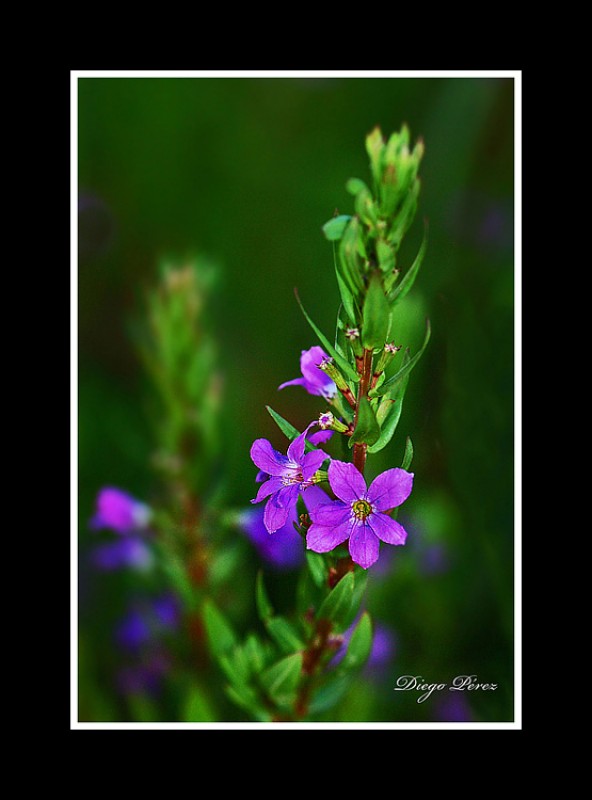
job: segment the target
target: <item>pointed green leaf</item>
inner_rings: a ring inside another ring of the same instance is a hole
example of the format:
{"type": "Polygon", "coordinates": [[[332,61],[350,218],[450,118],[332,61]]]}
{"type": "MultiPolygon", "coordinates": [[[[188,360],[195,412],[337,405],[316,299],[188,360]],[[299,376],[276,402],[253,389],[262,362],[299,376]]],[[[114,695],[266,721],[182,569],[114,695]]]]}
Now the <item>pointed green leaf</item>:
{"type": "Polygon", "coordinates": [[[427,246],[427,230],[426,230],[418,253],[412,265],[406,273],[399,284],[394,289],[390,298],[390,301],[392,305],[400,301],[405,297],[412,287],[414,283],[424,258],[427,246]]]}
{"type": "Polygon", "coordinates": [[[400,398],[392,402],[392,407],[381,428],[380,435],[376,443],[368,447],[368,453],[374,454],[383,449],[391,440],[395,432],[401,415],[403,402],[400,398]]]}
{"type": "MultiPolygon", "coordinates": [[[[302,433],[273,409],[267,405],[266,408],[271,417],[272,417],[284,435],[290,440],[297,438],[302,433]]],[[[308,452],[319,449],[312,444],[307,440],[305,440],[305,450],[308,452]]]]}
{"type": "Polygon", "coordinates": [[[327,571],[324,558],[321,554],[308,550],[306,552],[306,559],[310,573],[316,585],[320,587],[326,584],[327,578],[327,571]]]}
{"type": "Polygon", "coordinates": [[[324,234],[327,240],[332,241],[337,241],[341,238],[346,227],[351,217],[350,215],[340,215],[333,218],[323,225],[322,228],[324,234]]]}
{"type": "Polygon", "coordinates": [[[378,240],[376,243],[376,251],[380,268],[382,272],[387,273],[391,271],[395,268],[395,262],[396,262],[394,250],[387,243],[382,240],[378,240]]]}
{"type": "Polygon", "coordinates": [[[356,302],[353,294],[342,277],[337,267],[337,263],[334,253],[335,272],[343,307],[347,313],[352,325],[355,325],[356,313],[356,302]]]}
{"type": "Polygon", "coordinates": [[[374,272],[370,280],[363,308],[362,339],[363,346],[368,349],[380,348],[384,346],[388,333],[391,315],[391,310],[383,289],[381,276],[374,272]]]}
{"type": "Polygon", "coordinates": [[[291,653],[305,649],[305,644],[300,637],[295,626],[283,617],[278,616],[270,618],[266,622],[266,627],[270,635],[283,653],[291,653]]]}
{"type": "Polygon", "coordinates": [[[368,580],[368,571],[356,566],[354,572],[354,588],[352,598],[351,608],[342,621],[342,629],[346,629],[352,624],[359,612],[363,602],[368,580]]]}
{"type": "Polygon", "coordinates": [[[280,704],[287,704],[293,699],[301,676],[303,655],[300,653],[296,653],[282,659],[265,670],[261,675],[261,683],[268,693],[270,697],[280,704]]]}
{"type": "Polygon", "coordinates": [[[352,602],[354,589],[354,572],[348,572],[329,593],[321,605],[317,613],[317,619],[327,619],[339,624],[350,610],[352,602]]]}
{"type": "Polygon", "coordinates": [[[403,460],[401,465],[401,469],[408,470],[411,464],[414,454],[414,450],[411,438],[408,436],[406,440],[406,444],[405,449],[403,460]]]}
{"type": "Polygon", "coordinates": [[[365,235],[364,227],[360,223],[357,217],[351,219],[346,229],[340,242],[338,251],[339,257],[339,262],[342,276],[355,297],[364,290],[364,286],[362,276],[363,266],[360,259],[364,254],[361,250],[361,244],[365,235]]]}
{"type": "Polygon", "coordinates": [[[431,327],[428,319],[426,322],[426,333],[423,344],[420,350],[408,361],[401,368],[396,374],[384,382],[381,387],[377,387],[368,394],[371,396],[376,396],[387,395],[391,397],[395,396],[400,387],[401,381],[406,378],[420,359],[428,344],[431,334],[431,327]]]}
{"type": "Polygon", "coordinates": [[[416,179],[407,194],[397,214],[390,231],[388,239],[397,250],[404,236],[414,219],[417,208],[417,201],[420,189],[420,180],[416,179]]]}
{"type": "Polygon", "coordinates": [[[380,436],[380,429],[373,410],[370,403],[366,397],[362,397],[358,405],[358,419],[356,427],[352,435],[348,440],[348,445],[351,449],[355,443],[365,443],[369,445],[375,444],[378,440],[380,436]]]}
{"type": "Polygon", "coordinates": [[[355,382],[359,382],[359,375],[344,357],[339,354],[327,338],[319,329],[312,320],[304,308],[296,292],[297,301],[305,318],[315,333],[327,352],[334,360],[343,373],[351,380],[355,382]]]}
{"type": "Polygon", "coordinates": [[[226,693],[230,699],[240,707],[244,709],[258,721],[267,722],[271,720],[271,714],[263,707],[254,691],[249,687],[244,685],[240,686],[233,685],[225,688],[226,693]]]}
{"type": "Polygon", "coordinates": [[[260,570],[257,575],[256,584],[256,603],[259,616],[262,621],[265,621],[273,615],[273,608],[269,600],[265,587],[262,570],[260,570]]]}
{"type": "Polygon", "coordinates": [[[346,672],[359,669],[363,666],[370,654],[371,650],[373,637],[371,620],[368,612],[364,612],[361,617],[352,634],[346,654],[341,664],[341,668],[346,672]]]}
{"type": "Polygon", "coordinates": [[[266,653],[264,647],[255,634],[250,633],[245,641],[244,652],[251,662],[254,674],[258,674],[264,667],[266,659],[266,653]]]}
{"type": "Polygon", "coordinates": [[[336,705],[350,688],[353,682],[353,674],[344,674],[340,672],[333,677],[327,680],[317,689],[313,692],[309,708],[309,713],[314,714],[325,711],[336,705]]]}
{"type": "Polygon", "coordinates": [[[202,688],[194,683],[189,689],[183,706],[182,717],[182,722],[215,722],[218,718],[209,698],[202,688]]]}
{"type": "Polygon", "coordinates": [[[214,656],[218,659],[226,653],[237,644],[237,638],[232,628],[223,615],[217,608],[211,600],[207,599],[204,604],[203,609],[203,618],[206,630],[206,634],[210,649],[214,656]]]}

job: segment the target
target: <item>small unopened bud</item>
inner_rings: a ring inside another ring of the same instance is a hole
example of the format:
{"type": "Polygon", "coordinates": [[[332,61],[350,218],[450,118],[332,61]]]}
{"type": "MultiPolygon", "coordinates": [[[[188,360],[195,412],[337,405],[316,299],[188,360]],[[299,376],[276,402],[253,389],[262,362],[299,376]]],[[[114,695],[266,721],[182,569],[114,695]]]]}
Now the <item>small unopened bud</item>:
{"type": "Polygon", "coordinates": [[[318,423],[319,427],[323,430],[332,430],[341,433],[348,432],[349,429],[347,425],[340,421],[335,419],[334,415],[330,412],[324,412],[319,416],[318,423]]]}
{"type": "Polygon", "coordinates": [[[359,329],[354,327],[355,328],[347,328],[345,332],[345,336],[351,341],[360,337],[360,333],[359,329]]]}
{"type": "Polygon", "coordinates": [[[327,357],[329,358],[324,358],[318,366],[318,368],[325,372],[334,382],[340,391],[347,388],[347,384],[341,373],[335,364],[333,358],[327,357]]]}

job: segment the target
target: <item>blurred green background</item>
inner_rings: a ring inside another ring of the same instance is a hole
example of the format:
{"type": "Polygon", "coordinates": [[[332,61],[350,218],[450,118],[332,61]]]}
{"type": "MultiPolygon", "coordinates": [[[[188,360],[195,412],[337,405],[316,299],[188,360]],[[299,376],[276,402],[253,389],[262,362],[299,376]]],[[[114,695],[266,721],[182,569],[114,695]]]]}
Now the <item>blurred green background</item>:
{"type": "MultiPolygon", "coordinates": [[[[339,709],[336,721],[427,721],[439,718],[435,700],[417,705],[415,696],[391,690],[400,674],[415,674],[438,683],[466,673],[499,685],[498,691],[463,693],[465,718],[483,721],[510,721],[513,717],[513,239],[514,100],[512,79],[457,78],[219,79],[80,78],[79,83],[79,494],[81,551],[91,539],[86,527],[98,488],[116,484],[149,503],[157,482],[150,463],[154,444],[149,420],[147,384],[130,335],[130,324],[142,316],[144,290],[156,283],[159,263],[168,257],[180,262],[195,253],[219,266],[219,285],[210,310],[220,345],[225,383],[226,468],[230,476],[229,503],[244,508],[254,493],[254,468],[248,455],[252,439],[266,436],[279,448],[283,439],[264,409],[267,402],[301,429],[322,410],[317,399],[295,388],[276,393],[279,383],[297,376],[300,351],[316,343],[293,298],[295,286],[314,320],[331,336],[339,303],[330,247],[320,229],[336,210],[351,214],[353,201],[344,188],[348,177],[369,178],[364,137],[378,123],[386,136],[407,121],[413,137],[425,140],[419,215],[403,247],[401,263],[408,267],[421,241],[423,216],[429,221],[429,248],[422,270],[395,329],[395,342],[418,348],[428,315],[434,332],[428,349],[412,376],[400,425],[390,446],[367,462],[370,475],[400,463],[407,433],[414,439],[416,487],[401,516],[410,530],[409,547],[396,549],[390,574],[371,580],[368,604],[375,618],[396,633],[396,653],[385,675],[363,681],[339,709]]],[[[81,716],[88,719],[124,719],[127,713],[96,663],[110,641],[104,613],[118,579],[109,575],[100,586],[83,568],[81,575],[81,716]]],[[[256,552],[248,550],[244,568],[246,592],[258,566],[256,552]]],[[[278,580],[274,590],[288,597],[291,583],[278,580]]],[[[226,709],[229,720],[245,718],[226,709]]]]}

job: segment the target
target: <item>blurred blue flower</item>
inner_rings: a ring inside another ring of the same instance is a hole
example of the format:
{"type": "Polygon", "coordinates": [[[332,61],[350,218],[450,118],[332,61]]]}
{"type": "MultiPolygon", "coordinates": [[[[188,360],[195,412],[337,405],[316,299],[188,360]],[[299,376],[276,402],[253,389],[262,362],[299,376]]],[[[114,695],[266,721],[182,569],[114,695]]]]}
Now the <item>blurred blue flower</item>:
{"type": "Polygon", "coordinates": [[[112,571],[127,567],[141,571],[148,571],[154,566],[154,557],[152,551],[143,539],[132,535],[102,544],[93,548],[91,555],[92,564],[98,569],[104,571],[112,571]]]}
{"type": "Polygon", "coordinates": [[[181,606],[176,596],[169,591],[153,598],[140,600],[135,600],[115,628],[115,639],[121,648],[128,651],[135,651],[145,646],[159,641],[165,635],[178,629],[181,621],[181,606]]]}
{"type": "Polygon", "coordinates": [[[96,505],[96,511],[89,524],[94,530],[107,528],[122,534],[127,534],[131,532],[146,529],[152,513],[150,508],[127,493],[115,487],[105,487],[97,494],[96,505]]]}

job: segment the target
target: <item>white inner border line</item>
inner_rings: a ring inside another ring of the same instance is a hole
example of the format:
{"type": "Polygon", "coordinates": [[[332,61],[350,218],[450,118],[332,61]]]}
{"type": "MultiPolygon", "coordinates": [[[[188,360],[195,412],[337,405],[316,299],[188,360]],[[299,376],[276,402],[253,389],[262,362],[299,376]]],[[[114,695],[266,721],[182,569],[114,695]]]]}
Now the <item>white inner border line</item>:
{"type": "Polygon", "coordinates": [[[522,431],[521,418],[522,402],[521,315],[522,238],[522,70],[419,70],[415,71],[311,70],[194,70],[186,71],[170,70],[76,70],[70,72],[71,192],[71,310],[70,314],[71,400],[71,626],[71,730],[112,729],[159,729],[182,730],[206,729],[245,730],[319,730],[334,729],[383,730],[394,729],[417,730],[483,730],[487,729],[516,730],[522,729],[522,600],[521,596],[522,548],[521,514],[522,510],[522,431]],[[201,723],[154,723],[78,722],[78,422],[78,228],[77,207],[78,183],[78,78],[154,78],[341,78],[512,78],[514,82],[514,323],[514,469],[514,722],[495,723],[371,723],[262,723],[239,722],[201,723]]]}

